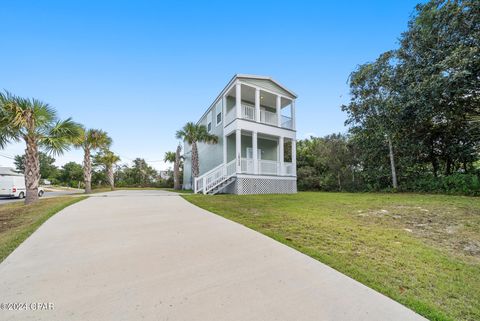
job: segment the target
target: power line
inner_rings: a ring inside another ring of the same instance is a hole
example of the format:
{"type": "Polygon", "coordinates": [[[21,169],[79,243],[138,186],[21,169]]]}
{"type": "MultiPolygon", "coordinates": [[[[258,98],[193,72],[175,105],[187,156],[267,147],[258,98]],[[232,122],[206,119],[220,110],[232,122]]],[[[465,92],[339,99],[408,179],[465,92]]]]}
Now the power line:
{"type": "Polygon", "coordinates": [[[0,153],[0,156],[8,159],[15,160],[15,158],[14,157],[3,154],[0,153]]]}

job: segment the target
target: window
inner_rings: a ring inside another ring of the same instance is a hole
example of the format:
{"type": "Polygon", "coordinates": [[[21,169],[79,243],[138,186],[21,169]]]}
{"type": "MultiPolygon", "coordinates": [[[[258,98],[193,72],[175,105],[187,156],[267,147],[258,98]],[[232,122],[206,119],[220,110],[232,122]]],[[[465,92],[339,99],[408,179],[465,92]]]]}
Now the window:
{"type": "Polygon", "coordinates": [[[218,126],[222,121],[222,100],[220,100],[216,105],[215,109],[216,111],[216,125],[218,126]]]}

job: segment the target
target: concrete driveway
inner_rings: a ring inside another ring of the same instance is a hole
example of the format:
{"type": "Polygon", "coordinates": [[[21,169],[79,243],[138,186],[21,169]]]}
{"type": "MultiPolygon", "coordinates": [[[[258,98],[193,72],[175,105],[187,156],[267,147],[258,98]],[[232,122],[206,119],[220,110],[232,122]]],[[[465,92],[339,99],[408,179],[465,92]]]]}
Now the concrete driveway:
{"type": "Polygon", "coordinates": [[[6,259],[0,266],[0,303],[21,303],[19,311],[0,310],[0,320],[113,320],[197,320],[201,321],[304,320],[375,320],[384,321],[426,320],[410,310],[313,259],[275,241],[240,225],[193,206],[175,194],[161,191],[118,191],[97,195],[67,208],[50,219],[6,259]],[[31,305],[31,303],[45,303],[45,305],[31,305]]]}

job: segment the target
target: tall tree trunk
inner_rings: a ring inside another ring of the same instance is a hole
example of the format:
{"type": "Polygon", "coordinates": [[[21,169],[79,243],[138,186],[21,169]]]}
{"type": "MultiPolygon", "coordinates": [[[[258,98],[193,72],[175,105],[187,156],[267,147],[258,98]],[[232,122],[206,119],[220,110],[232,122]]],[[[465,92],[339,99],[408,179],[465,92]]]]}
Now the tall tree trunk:
{"type": "Polygon", "coordinates": [[[339,189],[340,192],[342,189],[340,174],[340,172],[338,172],[337,175],[337,181],[339,189]]]}
{"type": "Polygon", "coordinates": [[[389,155],[390,159],[391,170],[392,178],[392,185],[394,189],[397,189],[398,186],[397,181],[397,176],[395,166],[394,154],[393,149],[392,142],[390,136],[388,136],[389,155]]]}
{"type": "Polygon", "coordinates": [[[87,193],[87,194],[91,193],[91,185],[92,167],[90,153],[90,149],[88,148],[84,148],[84,159],[83,163],[84,167],[84,173],[85,193],[87,193]]]}
{"type": "Polygon", "coordinates": [[[182,146],[178,145],[176,151],[174,166],[174,188],[175,190],[179,190],[181,189],[180,182],[180,169],[179,171],[180,163],[180,157],[181,147],[182,146]]]}
{"type": "Polygon", "coordinates": [[[445,175],[447,175],[447,176],[451,174],[452,170],[451,171],[452,163],[452,162],[450,158],[447,158],[446,163],[445,171],[445,175]]]}
{"type": "Polygon", "coordinates": [[[26,139],[25,162],[25,175],[26,195],[25,204],[30,204],[38,201],[38,189],[40,177],[40,166],[39,161],[38,148],[37,143],[34,138],[28,137],[26,139]]]}
{"type": "Polygon", "coordinates": [[[114,177],[113,166],[111,165],[107,165],[107,176],[112,192],[114,189],[114,177]]]}
{"type": "Polygon", "coordinates": [[[192,144],[192,177],[195,178],[199,176],[199,162],[198,153],[197,144],[198,143],[194,142],[192,144]]]}

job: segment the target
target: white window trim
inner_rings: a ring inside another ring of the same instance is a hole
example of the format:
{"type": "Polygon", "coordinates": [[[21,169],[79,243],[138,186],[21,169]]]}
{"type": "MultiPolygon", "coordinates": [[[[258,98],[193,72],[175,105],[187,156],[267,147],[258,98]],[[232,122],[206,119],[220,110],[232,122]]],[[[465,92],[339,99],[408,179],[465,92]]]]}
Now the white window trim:
{"type": "Polygon", "coordinates": [[[215,105],[215,122],[217,127],[222,124],[223,120],[223,107],[222,100],[218,100],[220,101],[215,105]],[[218,122],[218,117],[219,113],[221,115],[220,120],[220,122],[218,122]],[[219,106],[220,108],[216,107],[219,106]]]}

